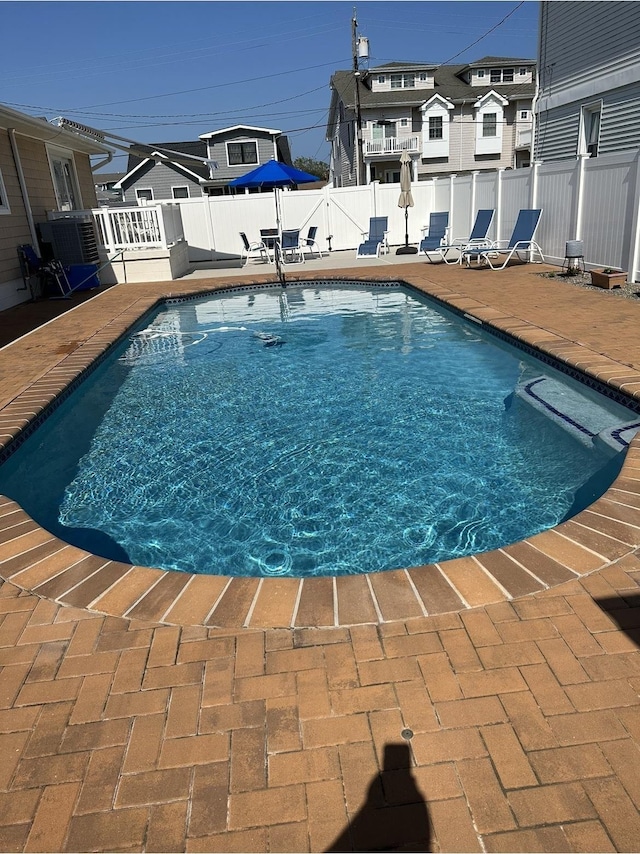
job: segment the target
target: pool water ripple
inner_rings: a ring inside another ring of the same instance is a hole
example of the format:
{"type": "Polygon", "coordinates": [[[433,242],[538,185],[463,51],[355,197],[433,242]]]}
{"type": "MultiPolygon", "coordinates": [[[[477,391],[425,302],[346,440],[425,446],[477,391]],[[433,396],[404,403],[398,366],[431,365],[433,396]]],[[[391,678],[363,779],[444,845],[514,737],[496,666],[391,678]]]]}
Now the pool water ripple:
{"type": "MultiPolygon", "coordinates": [[[[84,413],[74,410],[72,396],[0,470],[2,491],[16,500],[44,526],[71,542],[74,530],[96,531],[123,550],[132,563],[198,573],[229,575],[339,575],[417,565],[496,548],[557,524],[574,504],[575,493],[607,464],[609,457],[577,442],[553,422],[530,408],[506,403],[519,381],[544,371],[517,352],[489,340],[476,327],[439,312],[402,289],[355,287],[219,296],[164,308],[143,331],[134,333],[114,364],[99,368],[82,390],[84,413]],[[42,465],[46,489],[28,488],[21,473],[25,465],[42,465]],[[255,332],[281,337],[283,346],[269,346],[255,332]],[[52,443],[63,450],[53,460],[52,443]],[[44,493],[58,498],[47,505],[44,493]]],[[[630,419],[622,407],[612,404],[612,424],[630,419]]]]}

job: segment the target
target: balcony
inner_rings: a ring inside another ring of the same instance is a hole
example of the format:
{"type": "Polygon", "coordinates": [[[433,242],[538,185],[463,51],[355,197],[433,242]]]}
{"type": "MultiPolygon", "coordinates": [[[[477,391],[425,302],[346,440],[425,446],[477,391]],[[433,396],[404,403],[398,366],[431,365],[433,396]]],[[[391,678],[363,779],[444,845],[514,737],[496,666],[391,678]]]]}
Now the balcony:
{"type": "Polygon", "coordinates": [[[399,155],[404,149],[410,153],[418,153],[420,136],[416,135],[410,137],[400,138],[392,137],[376,140],[364,140],[364,153],[365,157],[381,157],[399,155]]]}

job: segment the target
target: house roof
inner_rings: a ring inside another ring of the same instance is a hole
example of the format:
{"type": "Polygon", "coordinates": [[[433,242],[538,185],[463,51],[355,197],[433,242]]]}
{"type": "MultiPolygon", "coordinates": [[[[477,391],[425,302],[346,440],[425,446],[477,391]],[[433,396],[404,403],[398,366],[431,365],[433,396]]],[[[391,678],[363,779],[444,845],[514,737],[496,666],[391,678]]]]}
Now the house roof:
{"type": "Polygon", "coordinates": [[[85,137],[81,137],[70,131],[52,124],[45,119],[33,117],[0,104],[0,127],[8,129],[12,128],[21,135],[62,146],[85,154],[107,154],[112,153],[112,149],[96,140],[85,137]]]}
{"type": "MultiPolygon", "coordinates": [[[[154,143],[143,146],[143,150],[148,148],[148,157],[141,157],[136,154],[129,154],[126,173],[119,179],[116,188],[121,188],[129,183],[134,174],[142,171],[144,167],[148,166],[156,161],[163,162],[166,166],[182,173],[192,180],[201,183],[209,179],[210,173],[206,163],[193,160],[187,165],[167,161],[167,156],[162,154],[158,149],[166,149],[190,155],[195,155],[203,158],[207,157],[207,146],[205,141],[191,141],[154,143]]],[[[140,149],[139,145],[136,150],[140,149]]]]}
{"type": "Polygon", "coordinates": [[[273,136],[277,136],[283,131],[247,125],[237,125],[235,126],[229,127],[199,135],[199,139],[209,139],[224,134],[241,130],[245,130],[255,132],[262,132],[273,136]]]}
{"type": "MultiPolygon", "coordinates": [[[[423,64],[391,63],[371,69],[363,74],[359,93],[361,110],[376,109],[394,106],[417,107],[429,100],[435,93],[455,103],[476,101],[491,90],[495,90],[510,100],[530,98],[535,94],[535,83],[491,83],[481,86],[467,84],[462,76],[465,70],[479,65],[536,64],[533,60],[517,60],[505,58],[485,57],[477,63],[460,65],[442,65],[434,67],[434,89],[397,89],[381,92],[373,92],[370,87],[370,78],[383,70],[409,68],[413,70],[420,68],[427,70],[433,69],[433,65],[423,64]]],[[[354,75],[352,70],[335,72],[331,79],[331,86],[337,96],[348,108],[355,109],[355,96],[354,75]]],[[[329,128],[333,122],[332,110],[330,111],[329,128]]]]}

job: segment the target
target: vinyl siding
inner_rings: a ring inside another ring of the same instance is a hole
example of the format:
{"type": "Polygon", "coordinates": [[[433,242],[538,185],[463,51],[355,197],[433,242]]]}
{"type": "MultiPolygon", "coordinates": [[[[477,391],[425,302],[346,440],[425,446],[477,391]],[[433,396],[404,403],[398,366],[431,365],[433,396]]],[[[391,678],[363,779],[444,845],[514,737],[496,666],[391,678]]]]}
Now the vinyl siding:
{"type": "Polygon", "coordinates": [[[173,201],[172,186],[188,186],[190,197],[198,197],[202,195],[202,190],[198,182],[181,172],[162,163],[157,163],[138,170],[133,177],[133,182],[127,185],[124,191],[124,202],[135,206],[138,202],[135,188],[152,188],[154,195],[154,202],[167,201],[173,201]]]}
{"type": "Polygon", "coordinates": [[[10,214],[0,215],[0,285],[21,277],[17,253],[17,246],[24,243],[32,243],[31,238],[10,145],[8,133],[4,130],[0,130],[0,166],[11,212],[10,214]]]}
{"type": "Polygon", "coordinates": [[[272,159],[277,159],[276,150],[273,136],[249,131],[245,134],[240,135],[234,134],[225,135],[208,140],[210,155],[210,159],[218,162],[218,167],[213,173],[213,179],[216,183],[227,182],[248,172],[257,166],[272,159]],[[255,142],[257,146],[258,164],[247,164],[228,166],[227,142],[255,142]]]}
{"type": "MultiPolygon", "coordinates": [[[[599,147],[599,154],[613,153],[640,147],[640,83],[607,92],[602,95],[602,108],[599,147]]],[[[536,149],[537,157],[542,160],[558,160],[576,157],[579,149],[580,122],[583,103],[575,102],[549,111],[541,116],[538,123],[536,149]]]]}
{"type": "MultiPolygon", "coordinates": [[[[1,129],[0,134],[0,165],[11,211],[9,215],[0,215],[0,284],[15,281],[22,281],[16,248],[21,244],[32,244],[32,240],[9,139],[8,131],[1,129]]],[[[57,210],[57,206],[45,143],[16,133],[16,140],[35,224],[46,220],[48,211],[57,210]]],[[[88,156],[83,154],[73,153],[83,207],[96,207],[95,189],[88,156]]],[[[20,300],[0,293],[0,305],[14,304],[20,300]]]]}
{"type": "Polygon", "coordinates": [[[569,2],[563,0],[541,3],[540,34],[541,39],[539,58],[541,88],[560,86],[565,80],[578,78],[594,69],[632,53],[637,53],[640,43],[640,6],[635,2],[613,2],[598,0],[594,2],[569,2]]]}

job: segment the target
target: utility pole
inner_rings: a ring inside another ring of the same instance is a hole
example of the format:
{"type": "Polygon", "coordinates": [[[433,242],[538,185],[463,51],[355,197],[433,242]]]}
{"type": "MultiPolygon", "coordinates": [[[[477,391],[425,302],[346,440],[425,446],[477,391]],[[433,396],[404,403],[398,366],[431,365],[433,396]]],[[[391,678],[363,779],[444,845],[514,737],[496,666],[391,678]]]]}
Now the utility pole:
{"type": "Polygon", "coordinates": [[[356,184],[359,185],[363,183],[363,168],[364,164],[363,153],[362,127],[360,97],[360,74],[358,62],[358,48],[356,11],[354,6],[352,22],[352,45],[353,67],[355,90],[355,103],[356,119],[355,140],[356,162],[356,184]]]}

